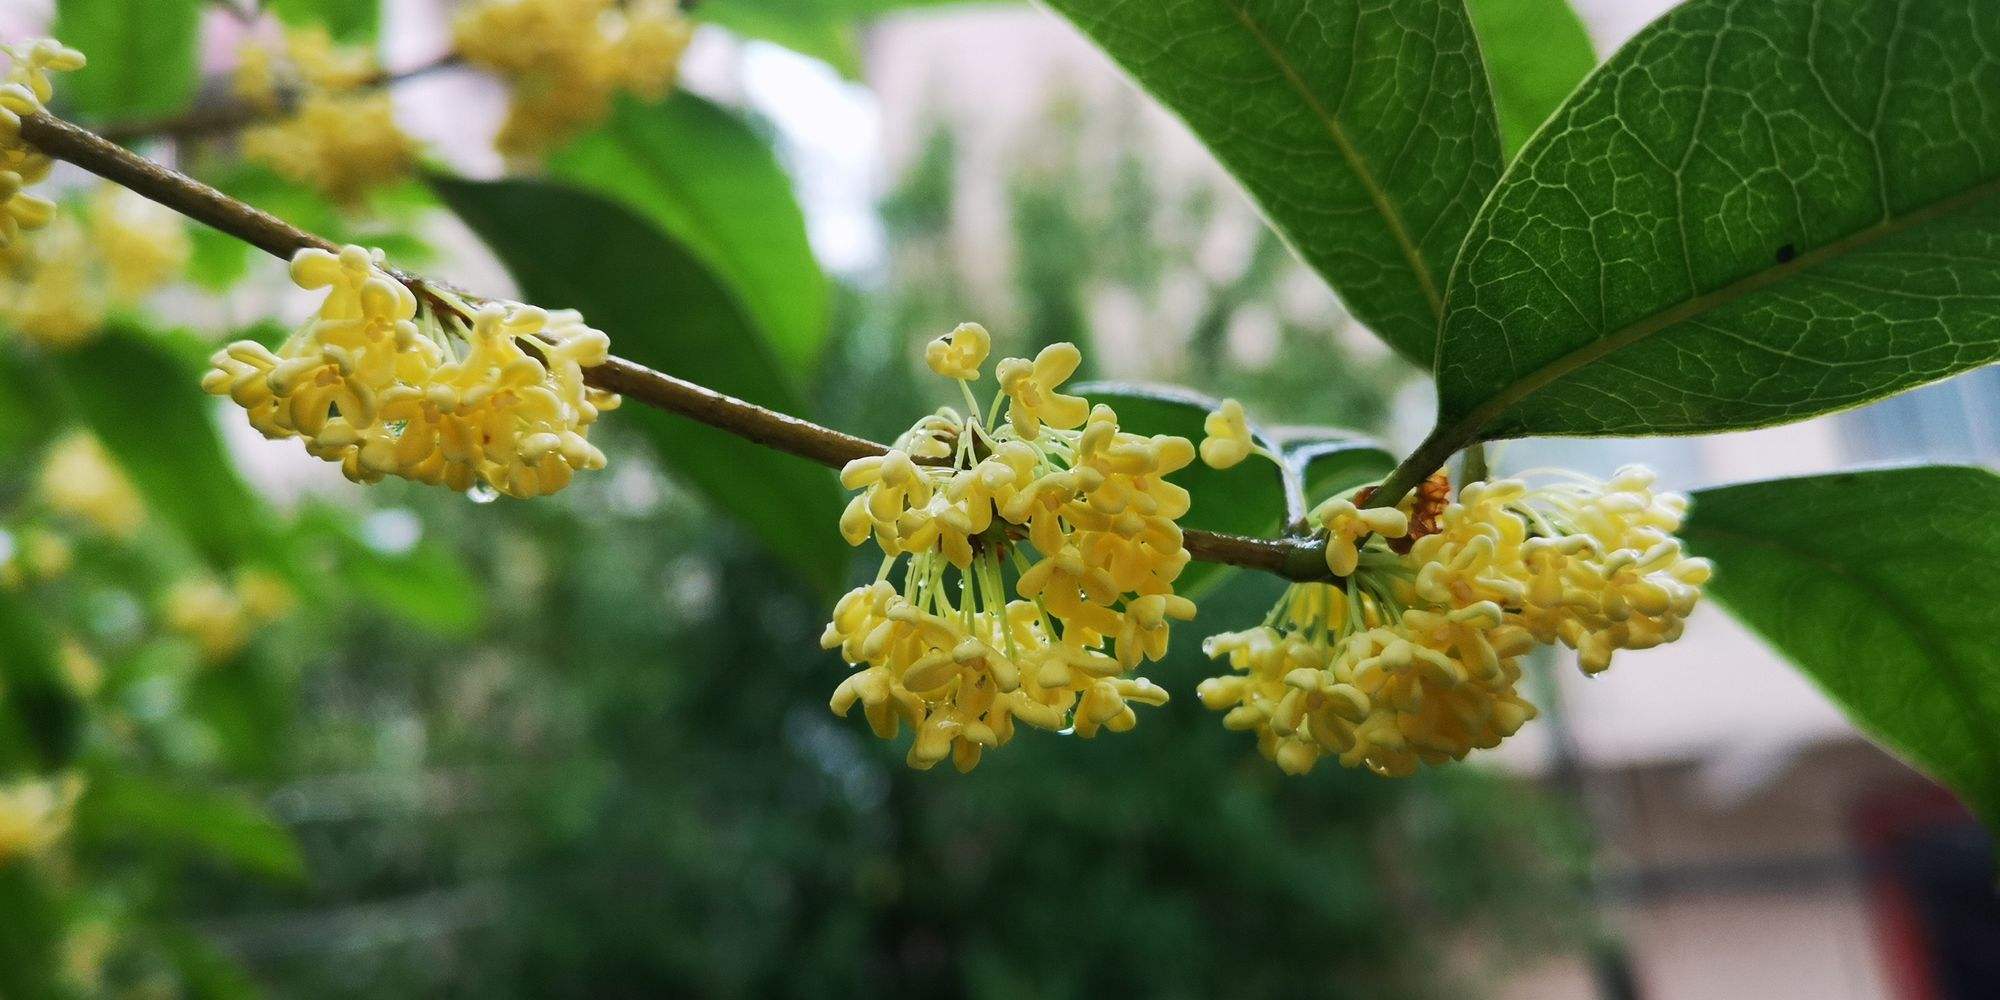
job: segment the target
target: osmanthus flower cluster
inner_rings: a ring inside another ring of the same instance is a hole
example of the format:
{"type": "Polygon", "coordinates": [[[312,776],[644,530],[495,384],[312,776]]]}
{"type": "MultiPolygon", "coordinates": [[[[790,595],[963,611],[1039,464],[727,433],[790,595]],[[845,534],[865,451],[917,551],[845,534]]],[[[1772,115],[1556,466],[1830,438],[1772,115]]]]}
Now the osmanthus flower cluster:
{"type": "Polygon", "coordinates": [[[8,67],[0,82],[0,248],[14,243],[21,231],[42,228],[54,215],[55,205],[48,200],[25,190],[48,176],[53,160],[21,138],[21,117],[44,111],[54,92],[49,73],[79,69],[86,63],[83,54],[44,37],[0,46],[0,54],[8,59],[8,67]]]}
{"type": "Polygon", "coordinates": [[[1520,691],[1522,657],[1538,646],[1560,642],[1577,650],[1584,671],[1601,672],[1618,649],[1644,649],[1677,639],[1712,569],[1706,560],[1687,557],[1675,535],[1688,509],[1685,496],[1654,491],[1654,474],[1634,465],[1603,482],[1564,472],[1539,485],[1513,479],[1466,485],[1453,502],[1441,475],[1397,509],[1367,508],[1365,492],[1326,501],[1313,512],[1331,570],[1343,581],[1294,584],[1258,628],[1212,636],[1204,649],[1236,672],[1204,681],[1197,693],[1232,729],[1256,732],[1261,750],[1288,773],[1305,774],[1324,756],[1392,777],[1498,745],[1537,713],[1520,691]]]}
{"type": "Polygon", "coordinates": [[[457,52],[469,62],[501,77],[510,86],[511,108],[496,142],[502,152],[512,155],[538,155],[592,125],[608,113],[613,96],[621,90],[650,101],[664,96],[676,81],[680,58],[694,31],[673,0],[482,0],[467,7],[454,25],[457,52]]]}
{"type": "Polygon", "coordinates": [[[202,386],[211,393],[229,396],[246,410],[251,425],[269,438],[301,438],[310,454],[337,464],[355,482],[375,482],[392,475],[463,491],[481,485],[520,499],[556,492],[569,483],[575,471],[603,468],[606,457],[587,440],[588,427],[619,398],[584,385],[583,369],[606,361],[610,341],[573,311],[550,311],[514,302],[487,302],[475,308],[446,298],[444,311],[423,307],[411,290],[383,269],[380,252],[349,245],[338,252],[303,250],[292,259],[291,274],[300,288],[327,292],[316,314],[274,351],[251,340],[234,342],[215,354],[202,386]]]}
{"type": "Polygon", "coordinates": [[[853,460],[842,472],[843,485],[859,491],[842,516],[840,530],[852,545],[874,538],[885,554],[875,581],[842,597],[821,641],[859,669],[837,687],[830,706],[844,716],[858,703],[877,735],[892,739],[906,722],[916,731],[907,763],[925,770],[949,757],[961,772],[975,767],[986,750],[1008,743],[1020,723],[1087,737],[1136,725],[1135,705],[1163,705],[1167,692],[1130,672],[1166,653],[1171,620],[1192,618],[1195,606],[1172,586],[1189,559],[1176,521],[1189,510],[1189,494],[1164,478],[1193,462],[1195,447],[1183,437],[1137,435],[1120,430],[1114,410],[1059,391],[1081,361],[1074,345],[1053,344],[1033,359],[1005,359],[996,368],[1001,391],[983,408],[971,391],[991,345],[985,329],[968,323],[930,345],[926,359],[935,373],[959,381],[967,410],[943,408],[917,422],[885,456],[853,460]]]}
{"type": "Polygon", "coordinates": [[[266,165],[288,180],[311,186],[340,201],[353,201],[371,189],[405,179],[416,165],[417,144],[397,125],[390,93],[379,86],[383,74],[372,52],[363,47],[336,45],[322,26],[285,29],[281,43],[253,43],[242,50],[234,77],[234,90],[242,100],[277,117],[243,132],[241,148],[245,159],[266,165]]]}
{"type": "Polygon", "coordinates": [[[0,323],[47,348],[67,349],[88,341],[100,333],[109,308],[129,306],[183,274],[193,249],[183,219],[176,213],[114,184],[101,185],[84,204],[58,208],[36,238],[0,247],[0,323]]]}

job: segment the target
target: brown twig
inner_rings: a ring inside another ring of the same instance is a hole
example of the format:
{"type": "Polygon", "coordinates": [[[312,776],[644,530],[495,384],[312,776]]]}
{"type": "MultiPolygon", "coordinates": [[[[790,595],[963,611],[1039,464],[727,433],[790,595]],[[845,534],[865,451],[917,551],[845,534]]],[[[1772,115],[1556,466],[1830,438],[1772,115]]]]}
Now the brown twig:
{"type": "MultiPolygon", "coordinates": [[[[276,107],[237,99],[175,115],[107,123],[96,130],[97,134],[115,143],[127,144],[155,137],[198,138],[225,134],[275,117],[286,109],[286,101],[276,107]]],[[[381,72],[360,84],[364,87],[387,87],[464,64],[463,58],[454,52],[448,52],[430,61],[395,72],[381,72]]]]}
{"type": "MultiPolygon", "coordinates": [[[[62,159],[286,261],[307,247],[337,251],[335,244],[137,154],[83,128],[44,112],[22,116],[21,136],[50,156],[62,159]]],[[[885,453],[884,445],[780,413],[617,357],[584,372],[590,385],[730,433],[754,443],[835,468],[857,458],[885,453]]],[[[1271,540],[1190,530],[1185,533],[1185,545],[1193,559],[1259,570],[1297,581],[1331,580],[1318,545],[1304,539],[1271,540]]],[[[419,276],[393,269],[389,272],[434,308],[456,308],[438,286],[419,276]]]]}

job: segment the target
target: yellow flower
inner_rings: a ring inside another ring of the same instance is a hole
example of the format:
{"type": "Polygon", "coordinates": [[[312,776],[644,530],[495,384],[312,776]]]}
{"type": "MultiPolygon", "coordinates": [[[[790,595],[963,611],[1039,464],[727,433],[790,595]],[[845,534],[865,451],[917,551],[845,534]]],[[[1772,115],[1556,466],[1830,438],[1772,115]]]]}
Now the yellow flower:
{"type": "Polygon", "coordinates": [[[252,341],[235,342],[216,354],[202,387],[243,406],[253,427],[271,438],[300,437],[310,454],[335,463],[355,482],[376,482],[389,474],[464,491],[480,484],[514,497],[531,498],[563,489],[577,470],[603,468],[606,458],[587,439],[587,429],[617,398],[584,385],[583,368],[601,364],[609,357],[609,340],[572,311],[549,312],[519,303],[488,302],[472,313],[469,325],[459,313],[440,318],[423,309],[408,289],[381,269],[378,254],[350,245],[337,254],[307,249],[293,259],[293,277],[302,288],[328,290],[317,315],[292,334],[276,353],[252,341]]]}
{"type": "Polygon", "coordinates": [[[46,348],[61,350],[72,349],[94,338],[102,329],[106,301],[93,280],[94,256],[83,231],[68,214],[54,216],[36,239],[14,245],[6,253],[4,276],[0,276],[0,318],[7,326],[46,348]]]}
{"type": "Polygon", "coordinates": [[[0,81],[0,248],[13,243],[20,231],[41,228],[54,215],[54,204],[23,189],[47,177],[53,161],[20,137],[21,118],[42,111],[54,92],[49,75],[52,71],[71,71],[84,66],[84,55],[45,37],[0,46],[0,53],[9,59],[8,71],[0,81]]]}
{"type": "Polygon", "coordinates": [[[693,32],[674,4],[652,0],[617,6],[610,0],[483,0],[468,7],[453,24],[457,51],[473,64],[495,73],[509,84],[512,104],[496,144],[509,155],[535,155],[559,144],[605,117],[615,91],[623,88],[651,101],[665,95],[676,77],[679,59],[693,32]]]}
{"type": "Polygon", "coordinates": [[[193,250],[181,215],[119,186],[106,183],[93,195],[90,213],[91,234],[103,264],[111,296],[120,301],[133,301],[178,278],[184,271],[193,250]]]}
{"type": "Polygon", "coordinates": [[[1408,515],[1394,508],[1358,508],[1351,500],[1335,497],[1315,506],[1310,517],[1326,534],[1325,561],[1330,572],[1341,577],[1352,575],[1359,564],[1360,552],[1356,542],[1372,534],[1387,538],[1401,538],[1410,532],[1408,515]]]}
{"type": "Polygon", "coordinates": [[[925,355],[926,363],[934,373],[944,377],[964,381],[977,380],[990,350],[991,339],[984,327],[976,323],[963,323],[951,332],[930,342],[926,347],[925,355]]]}
{"type": "MultiPolygon", "coordinates": [[[[1166,655],[1171,621],[1191,619],[1195,606],[1171,588],[1188,559],[1176,521],[1188,511],[1188,495],[1164,478],[1194,461],[1194,447],[1183,438],[1138,436],[1119,430],[1115,412],[1105,405],[1045,421],[1030,436],[1017,420],[988,428],[967,384],[977,379],[988,341],[986,331],[969,323],[931,345],[927,359],[938,373],[966,385],[969,416],[946,408],[919,421],[887,455],[856,460],[843,469],[842,484],[858,492],[841,518],[840,531],[854,545],[874,537],[886,554],[876,582],[849,593],[837,606],[822,642],[860,669],[838,687],[830,706],[843,716],[858,703],[878,736],[893,737],[905,722],[917,731],[908,763],[926,769],[949,757],[961,771],[976,766],[985,751],[1011,740],[1015,719],[1049,730],[1071,727],[1080,738],[1130,729],[1138,720],[1133,706],[1164,704],[1166,691],[1128,673],[1140,663],[1166,655]],[[907,555],[900,588],[891,582],[892,570],[907,555]]],[[[1015,405],[1021,414],[1050,406],[1046,393],[1015,405]]],[[[1076,367],[1073,359],[1046,384],[1057,385],[1076,367]]],[[[1021,368],[1033,379],[1032,363],[1017,360],[1002,365],[1021,368]]]]}
{"type": "Polygon", "coordinates": [[[677,79],[680,60],[693,37],[693,26],[673,0],[632,0],[623,9],[625,24],[612,49],[612,56],[617,64],[619,79],[626,88],[645,100],[659,100],[669,92],[677,79]]]}
{"type": "Polygon", "coordinates": [[[1204,463],[1215,469],[1228,469],[1240,463],[1256,449],[1244,408],[1236,399],[1223,399],[1219,409],[1208,414],[1205,421],[1205,436],[1200,446],[1200,457],[1204,463]]]}
{"type": "Polygon", "coordinates": [[[353,202],[370,190],[409,177],[416,164],[416,144],[397,124],[389,91],[366,89],[381,82],[381,71],[373,53],[364,47],[337,45],[322,26],[286,29],[281,52],[268,45],[252,44],[240,53],[232,89],[245,100],[267,110],[288,109],[273,121],[244,131],[241,149],[246,159],[266,165],[287,179],[312,187],[341,202],[353,202]]]}
{"type": "Polygon", "coordinates": [[[1073,375],[1081,363],[1081,354],[1073,344],[1057,343],[1044,348],[1032,362],[1016,358],[1003,360],[996,368],[996,376],[1010,401],[1009,419],[1022,438],[1032,440],[1037,437],[1043,424],[1059,429],[1071,429],[1083,423],[1089,412],[1089,404],[1084,398],[1057,393],[1056,389],[1073,375]]]}
{"type": "Polygon", "coordinates": [[[67,833],[75,804],[83,792],[83,781],[79,776],[66,775],[56,779],[45,780],[27,779],[0,786],[0,866],[46,852],[67,833]]]}
{"type": "Polygon", "coordinates": [[[144,504],[136,490],[92,436],[79,432],[65,437],[52,446],[43,463],[38,482],[39,494],[52,510],[84,522],[113,537],[125,540],[135,534],[147,515],[144,504]]]}
{"type": "Polygon", "coordinates": [[[1515,479],[1469,485],[1436,516],[1436,526],[1399,555],[1382,537],[1399,537],[1408,525],[1403,512],[1360,510],[1341,498],[1321,505],[1314,516],[1329,533],[1329,567],[1347,578],[1341,584],[1295,584],[1259,628],[1212,637],[1205,649],[1238,672],[1203,682],[1198,693],[1209,708],[1226,711],[1226,727],[1257,732],[1261,750],[1289,773],[1304,773],[1325,755],[1393,777],[1498,745],[1535,715],[1535,707],[1518,693],[1521,657],[1537,645],[1560,641],[1577,649],[1585,671],[1602,670],[1615,649],[1644,648],[1677,638],[1711,570],[1706,561],[1686,558],[1673,534],[1687,510],[1685,497],[1652,492],[1652,473],[1632,466],[1604,484],[1577,475],[1537,488],[1515,479]],[[1373,533],[1364,551],[1354,541],[1373,533]]]}
{"type": "Polygon", "coordinates": [[[404,179],[416,164],[416,144],[397,124],[390,95],[385,91],[354,93],[311,91],[299,100],[296,112],[280,121],[246,130],[241,141],[245,158],[266,164],[283,177],[316,188],[337,201],[352,202],[370,190],[404,179]]]}
{"type": "Polygon", "coordinates": [[[211,663],[223,663],[241,650],[250,637],[251,622],[236,594],[218,581],[205,577],[192,577],[178,582],[169,589],[162,602],[162,619],[169,629],[192,640],[204,661],[211,663]]]}

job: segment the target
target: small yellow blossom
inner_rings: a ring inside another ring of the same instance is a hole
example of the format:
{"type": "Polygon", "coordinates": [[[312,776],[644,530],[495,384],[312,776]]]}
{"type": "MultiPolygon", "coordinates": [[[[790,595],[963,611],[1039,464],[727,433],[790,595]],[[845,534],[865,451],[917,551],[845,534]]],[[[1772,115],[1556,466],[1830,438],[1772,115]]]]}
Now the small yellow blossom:
{"type": "Polygon", "coordinates": [[[267,570],[252,568],[240,571],[234,587],[246,614],[256,620],[273,621],[288,615],[296,605],[297,597],[293,590],[280,576],[267,570]]]}
{"type": "Polygon", "coordinates": [[[0,322],[45,347],[64,351],[88,341],[100,333],[108,307],[129,305],[183,273],[191,248],[180,216],[118,186],[102,185],[88,202],[88,226],[79,223],[73,210],[58,210],[37,238],[0,249],[0,322]]]}
{"type": "Polygon", "coordinates": [[[0,248],[13,243],[20,231],[41,228],[54,215],[54,203],[25,191],[26,187],[44,179],[51,170],[52,160],[21,137],[21,117],[41,112],[54,94],[49,72],[78,70],[86,63],[83,54],[44,37],[0,46],[10,65],[0,83],[0,248]]]}
{"type": "MultiPolygon", "coordinates": [[[[854,545],[873,537],[886,554],[876,582],[851,592],[838,603],[822,641],[860,669],[837,688],[830,706],[843,716],[858,704],[878,736],[893,738],[905,722],[917,731],[907,762],[926,769],[949,757],[960,771],[974,768],[985,751],[1011,740],[1017,721],[1050,730],[1069,728],[1080,737],[1128,730],[1138,722],[1134,706],[1164,704],[1165,690],[1129,672],[1166,654],[1171,621],[1192,618],[1193,602],[1173,592],[1173,582],[1189,560],[1177,522],[1189,509],[1188,493],[1165,478],[1192,463],[1196,450],[1185,438],[1140,436],[1120,430],[1113,409],[1074,399],[1083,410],[1072,420],[1050,390],[1076,369],[1076,348],[1062,343],[1042,352],[1052,363],[1004,360],[1000,370],[1017,373],[1010,422],[988,427],[968,386],[969,415],[944,408],[916,423],[886,455],[849,462],[841,482],[858,491],[843,515],[839,530],[854,545]],[[891,581],[893,568],[906,555],[901,588],[891,581]]],[[[938,373],[966,385],[977,379],[988,341],[985,330],[969,323],[931,345],[927,359],[938,373]]]]}
{"type": "Polygon", "coordinates": [[[1237,466],[1257,449],[1249,425],[1247,415],[1241,403],[1232,398],[1223,400],[1219,408],[1206,416],[1204,430],[1206,435],[1200,446],[1200,457],[1205,464],[1219,470],[1237,466]]]}
{"type": "Polygon", "coordinates": [[[352,202],[370,190],[407,178],[416,164],[417,145],[397,124],[389,93],[379,92],[351,94],[312,92],[300,99],[296,112],[279,121],[247,130],[242,137],[242,154],[248,159],[266,164],[284,178],[319,189],[337,201],[352,202]]]}
{"type": "Polygon", "coordinates": [[[193,641],[205,663],[224,663],[244,648],[256,629],[289,614],[296,600],[289,586],[269,571],[250,569],[240,572],[232,585],[207,576],[192,576],[176,582],[165,595],[161,606],[162,618],[168,629],[193,641]]]}
{"type": "Polygon", "coordinates": [[[1358,566],[1360,554],[1357,541],[1371,534],[1387,538],[1400,538],[1409,533],[1409,517],[1403,511],[1391,508],[1359,508],[1348,498],[1332,498],[1315,507],[1311,513],[1311,520],[1326,533],[1325,561],[1330,573],[1343,577],[1353,574],[1358,566]]]}
{"type": "Polygon", "coordinates": [[[54,216],[35,240],[18,242],[0,254],[0,320],[10,329],[44,347],[57,350],[70,350],[94,338],[102,329],[107,302],[93,278],[94,255],[82,228],[65,213],[54,216]]]}
{"type": "Polygon", "coordinates": [[[1084,422],[1090,411],[1089,403],[1082,398],[1059,393],[1055,390],[1073,375],[1082,362],[1080,351],[1073,344],[1057,343],[1044,348],[1032,362],[1017,358],[1003,360],[996,368],[996,376],[1010,401],[1009,418],[1019,435],[1026,440],[1036,439],[1043,424],[1064,430],[1077,427],[1084,422]]]}
{"type": "Polygon", "coordinates": [[[142,500],[129,481],[105,453],[95,438],[80,432],[65,437],[52,446],[44,461],[38,482],[39,493],[50,508],[61,514],[78,519],[113,537],[130,538],[145,520],[146,512],[142,500]]]}
{"type": "Polygon", "coordinates": [[[212,664],[226,661],[242,649],[249,639],[251,622],[236,594],[220,582],[206,577],[192,577],[178,582],[169,589],[162,602],[162,617],[165,625],[174,632],[193,640],[203,660],[212,664]]]}
{"type": "Polygon", "coordinates": [[[118,301],[132,302],[180,277],[184,273],[193,249],[182,216],[121,186],[105,184],[92,197],[89,216],[91,236],[102,260],[110,293],[118,301]]]}
{"type": "Polygon", "coordinates": [[[68,831],[75,804],[82,794],[84,781],[79,776],[68,775],[55,779],[28,779],[0,785],[0,868],[18,860],[39,855],[55,845],[68,831]]]}
{"type": "Polygon", "coordinates": [[[468,61],[500,76],[510,87],[512,105],[496,144],[509,155],[537,155],[580,132],[607,115],[612,97],[621,88],[648,100],[663,97],[676,78],[679,59],[692,35],[692,28],[675,4],[661,0],[644,0],[620,6],[609,0],[482,0],[465,9],[453,26],[458,50],[468,61]]]}
{"type": "Polygon", "coordinates": [[[234,92],[257,107],[285,112],[269,123],[246,130],[241,140],[244,158],[264,164],[287,179],[316,188],[338,201],[353,202],[370,190],[407,178],[416,166],[417,145],[397,124],[390,95],[386,89],[369,89],[380,82],[381,70],[372,52],[362,47],[336,45],[322,26],[286,30],[281,50],[267,45],[248,45],[240,56],[233,83],[234,92]]]}
{"type": "Polygon", "coordinates": [[[963,323],[948,334],[932,341],[926,346],[925,359],[928,366],[933,372],[941,376],[962,381],[977,380],[991,348],[991,338],[984,327],[976,323],[963,323]]]}
{"type": "Polygon", "coordinates": [[[355,482],[377,482],[390,474],[463,491],[482,484],[507,495],[528,498],[561,490],[576,471],[603,468],[605,456],[587,440],[588,426],[618,398],[584,385],[583,370],[609,358],[609,340],[573,311],[550,312],[520,303],[489,303],[441,318],[421,307],[409,289],[382,269],[378,254],[351,245],[338,253],[304,250],[293,259],[293,278],[303,289],[328,291],[319,311],[274,352],[253,341],[237,341],[215,354],[203,388],[243,405],[253,427],[270,438],[301,437],[309,453],[335,463],[355,482]]]}
{"type": "MultiPolygon", "coordinates": [[[[1616,649],[1646,648],[1677,638],[1711,571],[1707,561],[1685,557],[1674,537],[1688,506],[1685,497],[1653,492],[1651,472],[1630,466],[1603,484],[1577,475],[1535,488],[1518,479],[1471,484],[1439,512],[1423,511],[1426,530],[1401,552],[1390,542],[1410,526],[1405,512],[1360,509],[1344,499],[1321,505],[1314,517],[1330,534],[1329,566],[1346,578],[1341,584],[1295,584],[1259,628],[1213,636],[1205,648],[1237,672],[1203,682],[1198,694],[1229,728],[1256,732],[1261,750],[1288,773],[1305,773],[1325,755],[1391,777],[1497,745],[1537,714],[1519,691],[1521,657],[1539,644],[1561,642],[1576,649],[1585,672],[1602,671],[1616,649]]],[[[1448,484],[1425,490],[1448,497],[1448,484]]]]}

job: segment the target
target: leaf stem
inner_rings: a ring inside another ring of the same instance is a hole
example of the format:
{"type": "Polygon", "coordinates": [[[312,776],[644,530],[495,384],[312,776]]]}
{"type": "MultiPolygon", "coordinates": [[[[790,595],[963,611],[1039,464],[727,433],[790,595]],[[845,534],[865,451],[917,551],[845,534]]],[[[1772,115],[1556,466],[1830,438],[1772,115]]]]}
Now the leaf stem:
{"type": "MultiPolygon", "coordinates": [[[[20,136],[51,156],[73,164],[285,261],[309,247],[337,252],[337,245],[58,117],[42,112],[22,116],[20,136]]],[[[683,416],[758,444],[836,469],[853,459],[886,453],[884,445],[744,401],[622,358],[613,357],[603,364],[584,370],[586,383],[661,410],[683,416]]],[[[1193,559],[1264,571],[1300,582],[1339,580],[1327,571],[1318,545],[1297,537],[1274,540],[1192,530],[1185,531],[1183,542],[1193,559]]],[[[443,285],[401,270],[386,269],[434,309],[461,313],[463,297],[443,285]]]]}
{"type": "Polygon", "coordinates": [[[1463,440],[1448,427],[1437,428],[1400,464],[1390,474],[1362,506],[1369,507],[1389,507],[1397,505],[1412,491],[1448,462],[1452,455],[1470,443],[1463,440]]]}

